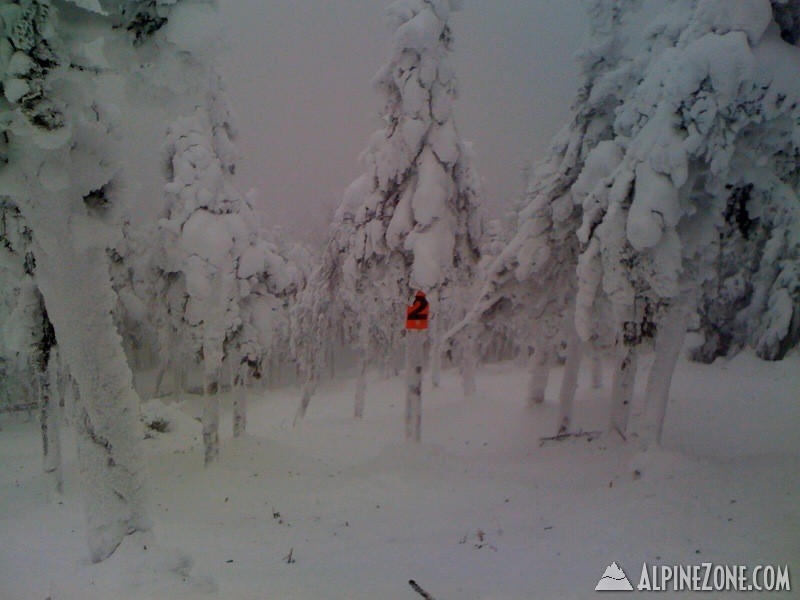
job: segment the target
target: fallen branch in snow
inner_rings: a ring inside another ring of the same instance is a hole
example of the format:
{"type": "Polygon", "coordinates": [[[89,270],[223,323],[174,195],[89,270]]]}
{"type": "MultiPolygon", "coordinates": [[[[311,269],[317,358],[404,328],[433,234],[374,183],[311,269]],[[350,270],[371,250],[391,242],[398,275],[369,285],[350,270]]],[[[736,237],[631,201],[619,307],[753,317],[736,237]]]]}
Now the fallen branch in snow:
{"type": "Polygon", "coordinates": [[[556,442],[571,438],[586,438],[589,443],[603,434],[599,431],[585,431],[581,430],[576,432],[563,431],[554,436],[548,437],[541,437],[539,446],[542,447],[547,442],[552,441],[556,442]]]}
{"type": "Polygon", "coordinates": [[[426,600],[434,600],[432,596],[418,585],[414,580],[410,580],[409,585],[421,596],[426,600]]]}
{"type": "Polygon", "coordinates": [[[293,556],[293,548],[291,548],[287,556],[286,556],[282,559],[288,564],[292,564],[296,562],[296,561],[293,556]]]}
{"type": "Polygon", "coordinates": [[[626,437],[620,428],[615,426],[613,429],[616,433],[618,433],[621,438],[624,441],[622,442],[627,442],[627,438],[626,437]]]}

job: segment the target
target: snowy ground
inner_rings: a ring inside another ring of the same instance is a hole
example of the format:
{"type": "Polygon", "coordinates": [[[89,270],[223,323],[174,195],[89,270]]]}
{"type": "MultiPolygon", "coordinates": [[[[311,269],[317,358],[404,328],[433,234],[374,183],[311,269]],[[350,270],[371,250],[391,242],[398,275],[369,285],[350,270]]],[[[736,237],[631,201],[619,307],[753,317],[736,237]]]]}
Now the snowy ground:
{"type": "MultiPolygon", "coordinates": [[[[198,422],[190,417],[200,409],[196,397],[170,407],[174,430],[147,440],[157,541],[150,536],[130,537],[111,559],[100,565],[89,565],[73,453],[68,451],[67,493],[63,499],[49,499],[41,469],[37,426],[18,416],[2,415],[0,440],[0,600],[54,600],[203,598],[301,600],[419,600],[407,582],[413,578],[437,600],[577,599],[598,597],[594,588],[607,566],[616,560],[636,586],[643,561],[653,564],[789,564],[794,591],[774,597],[800,597],[800,356],[771,365],[743,356],[710,366],[680,364],[666,426],[666,451],[642,455],[615,435],[540,444],[540,437],[554,434],[555,406],[526,407],[522,401],[525,373],[513,363],[485,366],[478,376],[479,398],[465,402],[455,372],[446,372],[441,389],[425,387],[422,446],[403,443],[403,381],[370,379],[366,417],[359,423],[350,418],[354,381],[336,381],[322,387],[301,426],[291,427],[298,394],[292,389],[251,395],[247,438],[234,441],[224,429],[221,465],[204,471],[198,422]]],[[[604,428],[607,390],[590,390],[587,375],[579,392],[576,426],[590,430],[604,428]]],[[[554,398],[559,378],[553,376],[548,396],[554,398]]]]}

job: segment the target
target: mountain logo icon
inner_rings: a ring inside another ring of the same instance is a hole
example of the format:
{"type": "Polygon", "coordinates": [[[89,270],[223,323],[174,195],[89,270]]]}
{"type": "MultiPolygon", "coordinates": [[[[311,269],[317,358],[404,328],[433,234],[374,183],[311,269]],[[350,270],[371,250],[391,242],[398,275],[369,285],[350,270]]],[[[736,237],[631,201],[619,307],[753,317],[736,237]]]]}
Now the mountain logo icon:
{"type": "Polygon", "coordinates": [[[595,588],[595,591],[633,591],[633,588],[627,577],[621,568],[614,562],[607,567],[603,575],[595,588]]]}

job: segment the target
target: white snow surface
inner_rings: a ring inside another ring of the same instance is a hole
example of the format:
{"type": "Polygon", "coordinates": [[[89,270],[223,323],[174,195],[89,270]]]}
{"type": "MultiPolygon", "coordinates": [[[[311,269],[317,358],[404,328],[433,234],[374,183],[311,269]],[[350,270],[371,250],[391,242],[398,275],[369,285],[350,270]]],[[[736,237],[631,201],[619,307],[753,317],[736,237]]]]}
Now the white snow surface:
{"type": "MultiPolygon", "coordinates": [[[[523,401],[527,373],[512,363],[484,366],[478,374],[478,398],[463,401],[456,372],[446,371],[439,390],[424,381],[423,445],[403,443],[403,384],[400,378],[383,381],[371,372],[364,420],[351,419],[353,381],[341,364],[341,379],[323,384],[302,425],[291,427],[298,392],[293,389],[249,393],[248,436],[232,440],[228,400],[223,401],[222,459],[218,466],[204,471],[198,397],[166,398],[143,405],[148,418],[165,417],[173,428],[146,439],[155,534],[130,536],[110,559],[96,566],[88,562],[73,450],[67,447],[67,489],[63,499],[49,498],[41,468],[38,426],[20,416],[0,415],[0,596],[5,600],[100,600],[218,598],[238,600],[413,600],[412,578],[437,599],[482,600],[551,598],[596,599],[594,588],[608,565],[615,561],[635,582],[642,564],[788,564],[794,580],[800,566],[798,556],[800,413],[795,394],[800,387],[800,357],[796,353],[780,363],[765,363],[747,353],[709,366],[680,362],[666,419],[664,451],[641,453],[615,435],[540,444],[540,437],[554,435],[559,369],[551,379],[544,405],[531,409],[523,401]]],[[[604,428],[608,387],[591,391],[589,370],[580,377],[575,427],[589,431],[604,428]]],[[[644,398],[640,385],[632,410],[636,421],[644,398]]]]}

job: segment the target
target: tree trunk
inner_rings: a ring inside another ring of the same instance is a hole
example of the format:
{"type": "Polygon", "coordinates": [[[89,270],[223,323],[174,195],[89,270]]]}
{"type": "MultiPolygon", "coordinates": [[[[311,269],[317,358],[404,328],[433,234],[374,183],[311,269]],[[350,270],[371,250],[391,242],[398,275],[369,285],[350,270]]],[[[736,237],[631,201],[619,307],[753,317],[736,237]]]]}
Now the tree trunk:
{"type": "Polygon", "coordinates": [[[440,301],[439,303],[440,295],[438,288],[430,292],[429,297],[430,306],[429,311],[429,325],[430,329],[428,335],[430,342],[430,353],[431,383],[433,387],[438,388],[441,382],[442,358],[442,344],[441,336],[443,333],[439,325],[441,320],[440,301]]]}
{"type": "Polygon", "coordinates": [[[188,388],[187,381],[187,371],[184,359],[181,355],[176,355],[172,360],[173,395],[177,397],[178,395],[186,392],[188,388]]]}
{"type": "Polygon", "coordinates": [[[74,235],[65,225],[73,221],[68,212],[71,208],[66,199],[49,197],[19,204],[34,233],[37,284],[44,298],[48,315],[54,327],[61,355],[79,386],[81,395],[79,450],[84,458],[81,463],[82,488],[85,492],[90,554],[93,562],[100,562],[112,554],[126,534],[150,529],[152,525],[146,507],[143,463],[140,445],[143,436],[139,413],[139,399],[132,385],[132,376],[112,316],[115,299],[108,274],[108,259],[103,244],[92,245],[74,235]]]}
{"type": "Polygon", "coordinates": [[[596,390],[603,388],[603,367],[602,356],[599,351],[595,351],[592,356],[591,370],[592,384],[592,388],[596,390]]]}
{"type": "Polygon", "coordinates": [[[316,388],[316,381],[313,375],[309,374],[306,378],[306,380],[302,388],[302,394],[300,403],[297,410],[293,421],[293,425],[296,425],[298,421],[302,420],[305,416],[312,397],[316,388]]]}
{"type": "Polygon", "coordinates": [[[366,384],[367,358],[367,353],[366,349],[362,349],[359,359],[359,372],[356,385],[356,387],[354,414],[355,418],[362,418],[365,404],[366,384]]]}
{"type": "Polygon", "coordinates": [[[621,339],[617,342],[615,368],[612,379],[611,402],[611,408],[609,424],[609,431],[616,431],[624,437],[627,429],[631,405],[633,400],[634,387],[637,369],[637,357],[635,349],[627,345],[621,339]]]}
{"type": "Polygon", "coordinates": [[[568,431],[572,421],[573,415],[574,401],[578,385],[578,378],[584,350],[584,345],[572,323],[569,323],[571,329],[568,343],[566,360],[564,372],[559,393],[559,432],[568,431]]]}
{"type": "Polygon", "coordinates": [[[540,404],[544,402],[546,389],[551,368],[551,362],[549,358],[549,353],[544,348],[544,344],[541,340],[536,346],[529,360],[530,377],[526,394],[526,399],[529,405],[540,404]]]}
{"type": "Polygon", "coordinates": [[[686,333],[686,315],[682,307],[673,305],[664,317],[659,325],[655,348],[655,359],[648,377],[645,396],[646,400],[645,419],[643,435],[645,445],[661,444],[663,428],[669,397],[669,392],[675,368],[682,348],[686,333]]]}
{"type": "Polygon", "coordinates": [[[422,406],[421,394],[425,339],[426,335],[424,330],[406,330],[406,337],[406,402],[405,425],[406,439],[416,442],[421,442],[421,428],[422,406]]]}
{"type": "Polygon", "coordinates": [[[203,423],[204,461],[204,465],[207,467],[217,461],[219,457],[219,420],[220,416],[219,399],[219,382],[218,369],[211,373],[207,373],[205,377],[204,394],[203,423]]]}
{"type": "Polygon", "coordinates": [[[335,351],[333,339],[329,339],[326,345],[326,361],[328,366],[329,374],[329,378],[332,382],[335,378],[336,373],[335,356],[335,351]]]}
{"type": "Polygon", "coordinates": [[[63,478],[60,437],[61,421],[59,402],[52,394],[49,372],[38,372],[40,421],[42,438],[43,458],[43,469],[51,484],[51,488],[59,494],[63,493],[63,478]]]}
{"type": "Polygon", "coordinates": [[[474,335],[467,335],[462,346],[461,362],[460,369],[462,377],[463,391],[465,399],[473,399],[476,395],[476,383],[475,379],[478,360],[477,353],[478,353],[476,340],[474,335]]]}
{"type": "Polygon", "coordinates": [[[233,376],[232,381],[233,409],[233,436],[238,437],[246,432],[247,411],[247,388],[244,374],[242,372],[245,367],[243,367],[233,376]]]}
{"type": "Polygon", "coordinates": [[[155,398],[159,398],[161,397],[160,393],[163,382],[164,376],[169,365],[167,364],[161,364],[158,369],[153,396],[155,398]]]}

